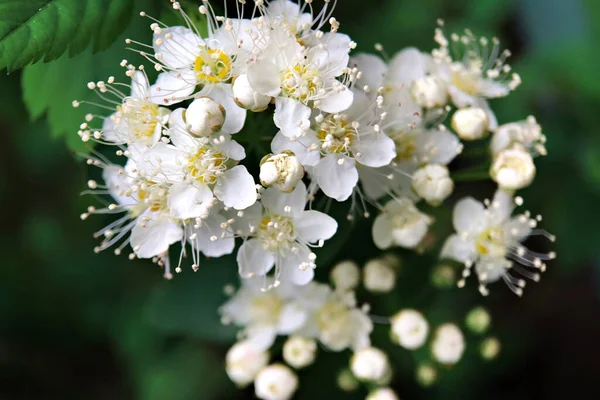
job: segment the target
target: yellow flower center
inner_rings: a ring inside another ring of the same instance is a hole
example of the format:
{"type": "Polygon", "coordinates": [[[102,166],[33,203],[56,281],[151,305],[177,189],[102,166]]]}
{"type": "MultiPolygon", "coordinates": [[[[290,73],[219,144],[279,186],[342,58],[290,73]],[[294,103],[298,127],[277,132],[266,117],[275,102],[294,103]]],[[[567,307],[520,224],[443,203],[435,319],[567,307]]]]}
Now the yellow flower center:
{"type": "Polygon", "coordinates": [[[354,128],[350,125],[342,118],[337,115],[326,117],[326,119],[321,123],[317,136],[321,142],[321,150],[327,153],[333,153],[350,154],[351,150],[350,148],[355,138],[356,134],[354,128]]]}
{"type": "Polygon", "coordinates": [[[228,81],[231,77],[231,67],[232,61],[223,51],[216,49],[205,49],[195,58],[194,69],[197,80],[201,83],[220,83],[228,81]]]}
{"type": "Polygon", "coordinates": [[[276,323],[279,317],[279,315],[283,306],[283,300],[273,291],[267,291],[252,300],[250,308],[251,321],[269,325],[276,323]]]}
{"type": "Polygon", "coordinates": [[[308,68],[306,65],[297,64],[296,66],[287,69],[283,75],[282,86],[283,92],[289,97],[305,103],[318,93],[318,84],[319,74],[317,70],[308,68]]]}
{"type": "Polygon", "coordinates": [[[117,107],[117,112],[115,121],[117,125],[125,124],[124,128],[133,134],[135,139],[150,144],[151,140],[154,136],[160,113],[160,107],[146,100],[129,97],[125,99],[124,104],[117,107]]]}
{"type": "Polygon", "coordinates": [[[454,68],[451,73],[452,84],[457,87],[461,91],[470,95],[477,95],[479,91],[479,84],[482,73],[480,61],[474,60],[468,63],[468,67],[466,68],[462,66],[454,68]]]}
{"type": "Polygon", "coordinates": [[[396,156],[395,161],[397,162],[410,161],[414,160],[415,154],[417,148],[416,143],[416,136],[407,132],[399,132],[399,133],[391,135],[391,137],[395,144],[396,148],[396,156]]]}
{"type": "Polygon", "coordinates": [[[476,240],[476,249],[481,256],[505,257],[504,256],[506,252],[506,247],[504,243],[504,232],[501,227],[495,226],[497,227],[490,227],[481,233],[476,240]]]}
{"type": "Polygon", "coordinates": [[[227,158],[221,153],[206,147],[200,147],[188,160],[188,174],[198,181],[208,185],[216,183],[218,176],[224,172],[227,168],[226,164],[227,158]]]}
{"type": "Polygon", "coordinates": [[[284,250],[295,240],[294,235],[294,226],[291,218],[277,215],[272,215],[264,218],[261,222],[258,229],[258,235],[261,240],[265,250],[270,251],[284,250]]]}

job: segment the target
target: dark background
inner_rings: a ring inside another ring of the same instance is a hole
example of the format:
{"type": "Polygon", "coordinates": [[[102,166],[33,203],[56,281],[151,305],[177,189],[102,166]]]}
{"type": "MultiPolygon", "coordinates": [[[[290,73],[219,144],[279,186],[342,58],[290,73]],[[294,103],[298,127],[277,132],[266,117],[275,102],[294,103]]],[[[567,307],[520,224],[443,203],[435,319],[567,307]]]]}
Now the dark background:
{"type": "MultiPolygon", "coordinates": [[[[232,328],[221,327],[215,310],[225,300],[221,286],[236,279],[236,269],[230,257],[204,263],[195,275],[188,267],[170,283],[163,280],[158,267],[146,261],[132,261],[106,253],[94,255],[92,233],[110,221],[99,216],[82,222],[78,215],[97,200],[80,194],[91,171],[72,150],[80,146],[75,132],[82,116],[68,107],[90,79],[106,79],[105,64],[116,64],[129,55],[120,41],[105,53],[80,55],[0,75],[0,188],[1,230],[0,253],[0,397],[8,399],[200,399],[253,398],[252,389],[237,392],[224,373],[224,354],[236,336],[232,328]]],[[[465,289],[435,290],[429,282],[436,255],[418,259],[406,252],[397,291],[377,299],[359,292],[381,316],[408,306],[424,310],[434,324],[451,320],[460,323],[468,309],[480,304],[492,310],[494,335],[502,341],[502,352],[495,362],[484,362],[477,354],[478,337],[469,337],[465,358],[452,370],[441,370],[439,384],[426,390],[414,382],[415,363],[428,355],[410,353],[389,344],[386,325],[375,328],[375,344],[386,349],[394,362],[395,376],[392,385],[402,399],[538,399],[563,399],[583,395],[598,397],[600,323],[599,319],[600,133],[599,26],[600,2],[593,0],[340,0],[336,14],[342,29],[360,44],[357,50],[368,51],[379,41],[390,54],[410,44],[430,51],[436,18],[445,18],[449,31],[470,27],[477,35],[497,35],[513,53],[512,68],[521,74],[524,84],[511,96],[491,103],[501,123],[521,120],[533,113],[548,137],[548,156],[537,160],[538,176],[533,185],[522,192],[527,208],[544,216],[543,227],[558,236],[553,248],[558,254],[539,284],[529,284],[521,300],[500,284],[493,285],[490,298],[482,298],[471,281],[465,289]]],[[[335,373],[347,363],[349,353],[335,354],[321,350],[316,364],[300,374],[299,398],[364,398],[365,391],[344,395],[335,386],[335,373]]],[[[351,257],[362,263],[377,253],[368,239],[362,241],[365,222],[356,223],[353,232],[334,242],[320,260],[318,277],[325,280],[332,261],[351,257]]],[[[483,182],[457,190],[457,195],[467,192],[483,197],[493,194],[493,185],[483,182]]],[[[452,201],[434,213],[448,220],[452,201]]],[[[138,38],[149,43],[151,33],[145,28],[136,32],[138,38]]],[[[441,225],[438,240],[450,229],[441,225]]],[[[549,249],[547,242],[531,244],[549,249]]],[[[135,21],[127,30],[137,29],[135,21]]]]}

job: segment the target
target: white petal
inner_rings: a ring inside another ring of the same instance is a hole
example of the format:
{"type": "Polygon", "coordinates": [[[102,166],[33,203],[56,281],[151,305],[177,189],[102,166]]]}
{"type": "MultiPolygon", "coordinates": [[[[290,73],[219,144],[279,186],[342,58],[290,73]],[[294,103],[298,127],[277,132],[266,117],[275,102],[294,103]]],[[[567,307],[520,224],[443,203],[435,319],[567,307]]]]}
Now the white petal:
{"type": "Polygon", "coordinates": [[[522,219],[523,216],[515,216],[508,221],[503,224],[503,227],[505,238],[509,238],[509,240],[515,240],[518,242],[520,242],[527,238],[530,234],[532,229],[529,223],[529,218],[522,219]]]}
{"type": "Polygon", "coordinates": [[[458,233],[466,233],[473,234],[478,232],[482,229],[485,222],[484,207],[482,203],[470,197],[466,198],[462,199],[455,206],[453,214],[453,225],[458,233]]]}
{"type": "Polygon", "coordinates": [[[373,132],[374,133],[364,134],[359,136],[352,145],[352,150],[355,156],[356,161],[367,166],[376,168],[388,165],[396,156],[396,146],[393,140],[388,137],[385,133],[381,132],[377,133],[373,132]]]}
{"type": "Polygon", "coordinates": [[[387,64],[379,57],[375,55],[365,53],[361,53],[350,57],[350,65],[357,67],[360,72],[361,70],[361,78],[357,81],[361,89],[366,85],[375,91],[382,86],[383,79],[388,69],[387,64]]]}
{"type": "Polygon", "coordinates": [[[104,118],[102,129],[102,138],[107,141],[114,143],[121,144],[128,142],[127,129],[124,119],[123,121],[122,119],[120,124],[116,124],[113,119],[116,115],[114,114],[104,118]]]}
{"type": "Polygon", "coordinates": [[[197,218],[207,214],[212,204],[213,196],[212,192],[208,186],[203,184],[192,185],[188,183],[179,183],[174,185],[170,188],[167,201],[171,214],[174,218],[181,219],[197,218]]]}
{"type": "Polygon", "coordinates": [[[302,181],[300,181],[292,193],[286,194],[279,191],[278,189],[272,188],[267,189],[262,195],[261,202],[266,209],[272,212],[283,216],[288,215],[299,216],[303,211],[305,207],[307,194],[306,187],[302,181]],[[289,205],[289,212],[287,208],[289,205]]]}
{"type": "Polygon", "coordinates": [[[278,96],[281,91],[280,82],[280,75],[278,67],[270,60],[260,60],[249,66],[247,74],[250,85],[258,92],[264,95],[274,97],[278,96]]]}
{"type": "Polygon", "coordinates": [[[131,245],[134,250],[137,257],[142,258],[151,258],[166,252],[171,244],[181,240],[183,233],[181,226],[169,219],[155,218],[152,214],[148,214],[150,218],[142,221],[141,217],[132,230],[131,235],[131,245]]]}
{"type": "Polygon", "coordinates": [[[349,198],[353,191],[358,181],[358,173],[355,164],[353,160],[343,156],[328,155],[320,160],[314,169],[316,181],[321,189],[327,196],[339,201],[343,201],[349,198]],[[342,164],[337,160],[343,160],[342,164]]]}
{"type": "Polygon", "coordinates": [[[292,140],[287,137],[280,131],[279,131],[272,140],[271,145],[271,151],[276,154],[286,150],[292,151],[304,166],[311,166],[316,164],[320,160],[321,156],[318,146],[318,140],[315,133],[313,131],[309,131],[303,136],[299,136],[296,140],[292,140]]]}
{"type": "Polygon", "coordinates": [[[198,149],[198,144],[195,138],[188,133],[187,126],[184,117],[186,109],[182,108],[178,108],[171,113],[169,117],[169,137],[173,145],[182,150],[189,152],[194,152],[198,149]]]}
{"type": "Polygon", "coordinates": [[[504,97],[510,93],[509,87],[504,84],[495,81],[491,79],[484,79],[479,82],[478,89],[479,93],[484,97],[489,98],[493,98],[504,97]]]}
{"type": "Polygon", "coordinates": [[[202,221],[202,225],[198,229],[193,229],[193,222],[192,225],[192,232],[196,234],[195,239],[190,241],[192,245],[193,249],[200,249],[205,256],[210,257],[220,257],[233,252],[235,245],[235,241],[220,225],[228,220],[220,214],[211,214],[210,216],[202,221]],[[223,233],[225,233],[225,237],[223,237],[223,233]]]}
{"type": "Polygon", "coordinates": [[[275,257],[273,253],[264,250],[259,239],[251,239],[246,241],[245,241],[239,249],[236,257],[239,269],[239,273],[242,278],[249,278],[253,276],[265,276],[273,266],[275,262],[275,257]]]}
{"type": "Polygon", "coordinates": [[[415,80],[422,77],[427,73],[428,67],[428,58],[422,52],[415,48],[405,48],[394,56],[389,63],[388,72],[386,79],[388,81],[396,83],[402,83],[408,86],[415,80]]]}
{"type": "Polygon", "coordinates": [[[296,243],[297,249],[296,253],[289,251],[282,259],[282,265],[278,266],[281,268],[281,281],[286,282],[290,282],[296,285],[305,285],[312,281],[314,274],[314,269],[308,266],[305,270],[300,269],[300,265],[311,262],[309,256],[311,252],[308,247],[296,243]]]}
{"type": "Polygon", "coordinates": [[[251,233],[251,227],[255,228],[261,223],[263,208],[260,202],[256,202],[256,203],[244,210],[241,217],[239,216],[239,212],[232,209],[226,212],[222,212],[229,218],[227,219],[233,218],[235,221],[230,225],[233,232],[240,236],[249,236],[251,233]]]}
{"type": "Polygon", "coordinates": [[[169,105],[178,103],[188,98],[194,91],[197,83],[193,71],[182,70],[177,72],[172,71],[159,74],[155,84],[150,87],[150,97],[153,103],[164,105],[169,105]]]}
{"type": "Polygon", "coordinates": [[[149,83],[147,78],[145,74],[141,71],[135,71],[133,78],[132,76],[131,91],[131,97],[140,99],[144,99],[148,98],[149,94],[149,83]]]}
{"type": "Polygon", "coordinates": [[[130,196],[126,196],[124,193],[129,189],[132,183],[132,179],[130,179],[126,171],[124,173],[122,167],[117,165],[111,165],[103,169],[102,176],[111,195],[119,204],[124,205],[136,204],[136,200],[130,196]]]}
{"type": "Polygon", "coordinates": [[[344,86],[342,90],[333,92],[326,97],[319,100],[318,108],[325,112],[332,113],[336,113],[341,112],[349,108],[352,104],[354,95],[351,90],[344,86]]]}
{"type": "Polygon", "coordinates": [[[226,118],[221,130],[222,132],[234,134],[240,131],[244,126],[246,115],[246,110],[238,106],[233,99],[233,93],[230,84],[216,84],[212,85],[207,85],[199,94],[210,97],[218,103],[222,105],[226,112],[226,118]]]}
{"type": "Polygon", "coordinates": [[[245,166],[235,166],[227,171],[218,178],[214,191],[215,196],[220,200],[228,207],[232,207],[238,210],[242,210],[254,204],[257,199],[257,193],[254,180],[247,170],[245,166]]]}
{"type": "Polygon", "coordinates": [[[272,346],[275,341],[277,334],[276,327],[272,326],[261,325],[257,326],[249,326],[246,330],[248,337],[247,339],[257,351],[266,351],[272,346]]]}
{"type": "Polygon", "coordinates": [[[502,189],[498,189],[495,193],[494,197],[492,201],[491,214],[492,219],[494,224],[501,224],[509,219],[515,206],[512,195],[509,194],[502,189]]]}
{"type": "Polygon", "coordinates": [[[180,157],[185,154],[175,146],[164,144],[166,143],[159,142],[149,149],[143,154],[143,159],[138,164],[138,168],[146,173],[154,172],[158,168],[159,172],[151,177],[155,182],[178,182],[182,181],[185,175],[179,161],[180,157]]]}
{"type": "Polygon", "coordinates": [[[416,145],[418,154],[416,155],[418,163],[433,163],[447,165],[454,159],[461,150],[460,143],[456,135],[448,131],[438,130],[429,130],[416,135],[416,145]]]}
{"type": "Polygon", "coordinates": [[[275,124],[281,131],[284,136],[291,138],[300,137],[304,131],[308,129],[310,124],[309,120],[311,113],[310,108],[309,108],[295,99],[278,97],[276,100],[276,106],[273,119],[275,124]]]}
{"type": "Polygon", "coordinates": [[[224,138],[224,141],[219,143],[215,145],[223,155],[230,159],[238,161],[243,160],[246,156],[244,147],[234,140],[231,140],[231,136],[228,134],[221,134],[220,136],[224,138]]]}
{"type": "Polygon", "coordinates": [[[458,235],[454,234],[447,239],[441,252],[440,258],[446,258],[455,260],[461,262],[474,261],[476,258],[476,254],[475,243],[472,241],[468,241],[461,239],[458,235]]]}
{"type": "Polygon", "coordinates": [[[173,69],[179,69],[188,67],[194,64],[197,55],[199,50],[199,45],[203,43],[202,39],[191,30],[187,28],[179,26],[162,28],[160,34],[153,34],[153,40],[154,50],[161,62],[173,69]]]}
{"type": "Polygon", "coordinates": [[[295,221],[295,227],[298,237],[309,243],[315,243],[321,240],[326,240],[331,238],[336,233],[338,226],[337,221],[333,218],[321,212],[312,210],[303,211],[295,221]]]}
{"type": "Polygon", "coordinates": [[[279,334],[288,335],[293,333],[302,327],[306,321],[308,316],[306,310],[302,308],[298,303],[294,303],[284,305],[280,312],[277,330],[279,334]]]}
{"type": "Polygon", "coordinates": [[[373,240],[376,246],[380,249],[384,250],[392,246],[392,227],[387,214],[384,213],[377,216],[373,224],[372,230],[373,240]]]}
{"type": "Polygon", "coordinates": [[[448,86],[448,92],[451,97],[453,102],[457,108],[464,108],[470,106],[476,106],[478,103],[478,98],[461,91],[461,90],[454,86],[448,86]]]}

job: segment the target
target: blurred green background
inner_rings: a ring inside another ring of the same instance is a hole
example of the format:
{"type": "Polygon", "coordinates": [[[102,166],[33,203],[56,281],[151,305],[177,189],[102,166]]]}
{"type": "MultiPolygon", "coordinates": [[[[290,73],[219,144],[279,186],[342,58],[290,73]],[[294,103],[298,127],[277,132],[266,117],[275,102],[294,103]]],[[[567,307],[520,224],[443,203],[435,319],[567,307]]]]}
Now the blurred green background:
{"type": "MultiPolygon", "coordinates": [[[[237,269],[230,257],[203,263],[197,274],[187,268],[171,282],[163,281],[160,269],[147,261],[130,261],[107,252],[96,256],[92,234],[110,220],[95,216],[83,222],[78,217],[95,199],[79,195],[92,171],[72,151],[82,148],[76,133],[85,111],[71,109],[71,100],[87,97],[85,82],[120,75],[119,60],[132,57],[121,40],[128,35],[149,43],[148,21],[134,16],[130,25],[125,23],[142,8],[159,16],[168,8],[168,0],[138,1],[99,33],[126,31],[107,51],[93,54],[91,48],[77,55],[0,74],[0,132],[4,141],[0,150],[1,264],[0,275],[0,398],[7,399],[106,399],[172,400],[253,398],[252,388],[238,392],[224,373],[224,354],[235,338],[234,328],[220,326],[216,309],[224,300],[222,285],[236,281],[237,269]]],[[[336,15],[346,33],[359,43],[358,51],[370,51],[377,41],[391,54],[408,45],[430,51],[436,18],[445,18],[449,31],[469,27],[477,34],[500,37],[504,45],[513,51],[512,68],[521,74],[524,84],[511,96],[491,103],[501,123],[521,120],[533,113],[548,137],[548,156],[538,160],[538,179],[523,194],[527,208],[544,216],[543,227],[558,236],[554,248],[558,254],[539,284],[530,284],[521,300],[501,284],[493,285],[490,298],[479,297],[473,281],[464,289],[435,290],[429,282],[436,255],[418,258],[403,252],[404,264],[396,292],[377,298],[359,292],[359,299],[373,304],[373,312],[384,316],[408,306],[424,310],[434,324],[447,321],[461,322],[469,308],[482,304],[493,312],[493,333],[502,341],[502,353],[495,362],[484,362],[476,353],[481,337],[469,337],[466,356],[456,368],[441,371],[439,384],[425,390],[414,381],[414,365],[427,353],[411,354],[389,343],[385,324],[375,327],[375,344],[389,351],[396,371],[392,385],[402,399],[534,399],[561,399],[600,392],[595,381],[599,372],[600,304],[600,81],[599,77],[600,1],[589,0],[339,0],[336,15]]],[[[366,392],[342,393],[335,385],[336,372],[347,363],[349,353],[336,354],[321,350],[316,365],[300,372],[299,399],[330,398],[361,399],[366,392]]],[[[352,225],[352,233],[338,237],[319,258],[318,278],[325,281],[332,262],[350,257],[362,263],[377,253],[369,240],[362,240],[364,221],[352,225]]],[[[477,185],[480,197],[491,196],[494,188],[489,182],[477,185]]],[[[436,211],[440,220],[449,218],[452,209],[447,205],[436,211]]]]}

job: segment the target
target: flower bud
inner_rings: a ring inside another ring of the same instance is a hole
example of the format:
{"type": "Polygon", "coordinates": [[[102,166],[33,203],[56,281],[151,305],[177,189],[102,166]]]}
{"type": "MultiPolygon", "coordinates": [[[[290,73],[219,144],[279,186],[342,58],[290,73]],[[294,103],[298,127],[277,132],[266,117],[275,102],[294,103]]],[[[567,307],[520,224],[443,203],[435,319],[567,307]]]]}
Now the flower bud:
{"type": "Polygon", "coordinates": [[[536,171],[535,165],[532,157],[529,152],[519,145],[499,152],[491,166],[490,173],[492,178],[502,189],[509,190],[517,190],[528,186],[534,179],[536,171]]]}
{"type": "Polygon", "coordinates": [[[467,314],[466,319],[466,325],[472,332],[480,334],[485,333],[488,329],[491,323],[491,319],[490,315],[487,310],[482,307],[477,307],[472,310],[467,314]]]}
{"type": "Polygon", "coordinates": [[[389,375],[390,369],[388,358],[384,352],[374,347],[368,347],[357,351],[351,358],[351,369],[353,373],[358,379],[363,381],[378,382],[382,381],[389,375]]]}
{"type": "Polygon", "coordinates": [[[351,392],[355,390],[359,387],[360,383],[358,382],[356,378],[349,369],[344,369],[337,375],[337,383],[340,389],[346,392],[351,392]]]}
{"type": "Polygon", "coordinates": [[[532,153],[542,155],[546,155],[547,151],[545,147],[546,137],[543,135],[541,127],[533,116],[529,116],[526,120],[518,122],[514,122],[502,125],[496,129],[491,141],[490,146],[491,151],[494,156],[503,150],[510,147],[515,144],[519,144],[532,153]]]}
{"type": "Polygon", "coordinates": [[[394,288],[396,279],[396,270],[383,259],[373,259],[366,264],[363,270],[363,285],[368,291],[376,293],[388,293],[394,288]]]}
{"type": "Polygon", "coordinates": [[[360,273],[358,265],[352,261],[342,261],[335,265],[330,274],[331,281],[332,281],[336,289],[337,290],[346,291],[355,289],[358,285],[360,281],[360,273]]]}
{"type": "Polygon", "coordinates": [[[455,270],[449,265],[440,264],[436,266],[433,270],[431,276],[431,281],[434,286],[440,289],[447,289],[455,287],[457,278],[455,270]]]}
{"type": "Polygon", "coordinates": [[[366,400],[399,400],[399,399],[395,392],[391,389],[387,387],[383,388],[379,388],[369,393],[367,397],[366,396],[366,400]]]}
{"type": "Polygon", "coordinates": [[[420,348],[426,341],[429,331],[429,326],[427,321],[420,312],[410,309],[406,309],[401,311],[391,318],[391,334],[392,340],[401,346],[409,350],[414,350],[420,348]]]}
{"type": "Polygon", "coordinates": [[[491,337],[486,339],[481,343],[480,348],[480,352],[482,357],[487,360],[491,360],[497,357],[499,353],[501,348],[500,342],[497,338],[491,337]]]}
{"type": "Polygon", "coordinates": [[[235,78],[232,87],[233,97],[236,104],[245,109],[255,112],[265,111],[272,99],[271,97],[258,93],[250,84],[246,74],[242,74],[235,78]]]}
{"type": "Polygon", "coordinates": [[[298,379],[294,372],[287,366],[280,364],[273,364],[260,370],[255,380],[255,394],[259,399],[268,400],[287,400],[292,397],[298,386],[298,379]]]}
{"type": "Polygon", "coordinates": [[[266,187],[273,187],[278,189],[284,193],[291,193],[295,188],[297,183],[301,180],[304,175],[304,168],[293,152],[286,150],[279,154],[268,154],[261,160],[259,177],[262,185],[266,187]]]}
{"type": "Polygon", "coordinates": [[[425,76],[414,81],[411,88],[411,94],[412,98],[419,106],[427,108],[442,107],[448,103],[448,95],[446,87],[442,80],[435,76],[425,76]]]}
{"type": "Polygon", "coordinates": [[[220,131],[225,121],[226,113],[224,107],[208,97],[202,97],[193,101],[188,107],[185,113],[185,120],[188,125],[190,133],[196,136],[203,137],[210,136],[216,132],[220,131]]]}
{"type": "Polygon", "coordinates": [[[465,348],[465,344],[463,335],[459,328],[456,325],[449,323],[439,326],[436,332],[432,343],[431,348],[434,359],[443,364],[454,364],[458,362],[462,356],[465,348]]]}
{"type": "Polygon", "coordinates": [[[297,369],[303,368],[313,363],[316,356],[317,345],[315,340],[306,338],[299,336],[292,336],[288,338],[283,347],[283,358],[287,364],[297,369]]]}
{"type": "Polygon", "coordinates": [[[471,107],[469,108],[460,109],[455,112],[452,118],[452,127],[461,139],[469,141],[483,138],[488,135],[489,119],[487,113],[483,109],[476,107],[471,107]]]}
{"type": "Polygon", "coordinates": [[[267,365],[269,357],[267,352],[257,350],[249,341],[243,341],[235,344],[228,350],[226,357],[226,373],[233,382],[240,387],[244,387],[252,383],[259,371],[267,365]]]}
{"type": "Polygon", "coordinates": [[[385,206],[383,212],[376,218],[372,227],[373,239],[377,247],[381,249],[385,249],[393,246],[397,246],[407,248],[415,248],[422,240],[426,234],[429,226],[432,222],[431,218],[417,209],[412,200],[405,197],[403,198],[390,200],[385,206]]]}
{"type": "Polygon", "coordinates": [[[433,206],[438,206],[452,193],[454,185],[452,180],[449,175],[449,172],[446,166],[435,164],[429,164],[417,170],[413,175],[412,187],[416,194],[433,206]]]}
{"type": "Polygon", "coordinates": [[[416,372],[416,379],[419,384],[424,387],[428,387],[435,383],[437,379],[437,370],[434,366],[427,364],[422,364],[417,367],[416,372]]]}

